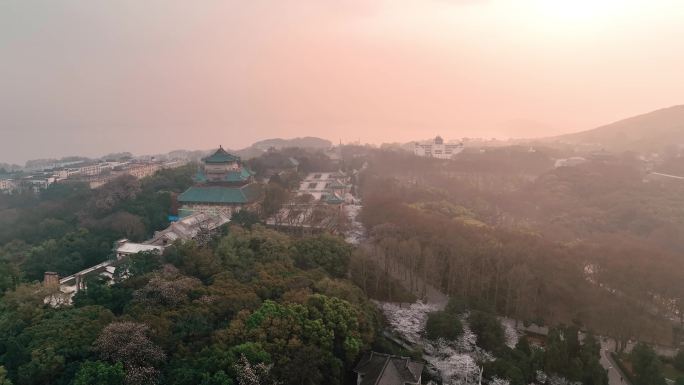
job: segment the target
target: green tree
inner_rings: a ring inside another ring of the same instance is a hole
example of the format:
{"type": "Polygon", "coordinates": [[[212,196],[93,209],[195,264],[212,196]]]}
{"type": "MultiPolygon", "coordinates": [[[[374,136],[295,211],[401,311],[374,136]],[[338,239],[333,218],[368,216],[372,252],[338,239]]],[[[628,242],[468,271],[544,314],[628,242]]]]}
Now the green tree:
{"type": "Polygon", "coordinates": [[[344,376],[344,366],[350,367],[354,362],[365,342],[361,337],[366,334],[363,329],[368,327],[365,323],[357,310],[346,301],[321,295],[312,295],[305,304],[279,304],[268,300],[256,311],[240,322],[233,321],[231,335],[245,335],[258,341],[272,357],[276,376],[290,384],[308,383],[315,384],[323,383],[324,378],[329,384],[341,383],[344,376]]]}
{"type": "Polygon", "coordinates": [[[110,364],[102,361],[85,361],[80,367],[74,379],[73,385],[124,385],[125,373],[123,364],[119,362],[114,364],[110,364]]]}
{"type": "Polygon", "coordinates": [[[502,327],[497,317],[489,313],[478,311],[472,311],[468,319],[468,322],[471,329],[477,336],[478,347],[479,346],[486,350],[495,352],[505,345],[505,335],[502,327]]]}
{"type": "Polygon", "coordinates": [[[463,331],[463,328],[459,318],[457,316],[445,311],[437,311],[429,314],[428,317],[425,330],[429,339],[434,340],[441,338],[453,341],[462,335],[463,331]]]}
{"type": "Polygon", "coordinates": [[[348,269],[352,249],[342,238],[326,234],[317,236],[307,237],[296,241],[294,245],[294,258],[296,266],[305,269],[321,267],[334,277],[340,278],[346,276],[348,269]]]}
{"type": "Polygon", "coordinates": [[[261,222],[260,221],[258,214],[252,211],[245,209],[243,209],[231,215],[231,223],[237,224],[243,227],[250,229],[254,225],[261,222]]]}
{"type": "Polygon", "coordinates": [[[161,256],[158,252],[152,251],[143,251],[130,256],[128,261],[116,267],[118,271],[127,271],[131,277],[141,276],[161,268],[162,264],[161,256]]]}
{"type": "Polygon", "coordinates": [[[115,314],[122,314],[124,310],[124,306],[132,299],[132,290],[124,285],[118,284],[111,285],[106,278],[97,276],[88,278],[86,282],[86,289],[82,290],[75,294],[72,300],[75,307],[98,305],[102,306],[110,310],[115,314]]]}
{"type": "Polygon", "coordinates": [[[640,342],[633,350],[630,355],[634,371],[634,375],[635,385],[663,385],[666,383],[662,373],[662,363],[652,348],[640,342]]]}
{"type": "Polygon", "coordinates": [[[231,227],[229,234],[221,239],[216,249],[216,253],[222,260],[224,267],[230,269],[237,277],[246,279],[255,272],[253,268],[255,263],[282,262],[289,264],[291,261],[291,239],[285,235],[265,228],[259,225],[255,225],[251,230],[244,229],[240,227],[231,227]]]}
{"type": "Polygon", "coordinates": [[[684,351],[680,350],[674,358],[673,362],[673,366],[678,370],[684,372],[684,351]]]}
{"type": "Polygon", "coordinates": [[[264,216],[268,217],[278,212],[284,203],[288,201],[290,194],[286,189],[275,183],[269,183],[265,189],[264,195],[264,199],[261,204],[262,210],[264,216]]]}
{"type": "Polygon", "coordinates": [[[35,349],[31,352],[31,358],[29,362],[19,367],[18,374],[18,385],[36,385],[51,384],[55,383],[60,373],[64,370],[65,362],[65,357],[57,353],[54,348],[50,347],[35,349]]]}
{"type": "Polygon", "coordinates": [[[20,281],[21,276],[21,272],[19,268],[16,264],[1,260],[0,261],[0,295],[2,295],[5,291],[10,290],[15,288],[20,281]]]}
{"type": "Polygon", "coordinates": [[[449,299],[447,304],[445,308],[445,311],[451,314],[455,315],[459,315],[464,313],[468,310],[468,305],[466,300],[459,296],[451,296],[449,299]]]}

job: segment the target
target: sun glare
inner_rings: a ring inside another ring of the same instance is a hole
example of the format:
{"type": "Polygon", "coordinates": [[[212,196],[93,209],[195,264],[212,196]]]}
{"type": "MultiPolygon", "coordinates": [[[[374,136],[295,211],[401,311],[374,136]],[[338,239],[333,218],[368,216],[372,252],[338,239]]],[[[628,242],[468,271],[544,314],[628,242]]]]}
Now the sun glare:
{"type": "Polygon", "coordinates": [[[598,21],[607,20],[624,15],[629,7],[629,1],[621,0],[538,0],[534,3],[543,16],[551,19],[550,21],[574,23],[590,23],[598,21]]]}

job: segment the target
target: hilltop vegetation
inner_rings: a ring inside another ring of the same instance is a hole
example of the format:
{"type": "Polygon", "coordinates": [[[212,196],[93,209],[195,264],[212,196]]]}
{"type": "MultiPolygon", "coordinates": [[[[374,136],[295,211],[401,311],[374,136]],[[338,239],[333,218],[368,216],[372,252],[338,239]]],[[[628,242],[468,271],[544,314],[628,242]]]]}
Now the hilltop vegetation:
{"type": "Polygon", "coordinates": [[[378,320],[375,310],[360,290],[349,282],[335,277],[348,262],[350,249],[343,241],[330,236],[296,239],[256,226],[251,231],[235,227],[209,247],[200,247],[192,242],[174,245],[161,257],[149,255],[133,259],[129,279],[110,286],[93,279],[74,299],[75,307],[53,309],[42,304],[47,290],[31,285],[21,285],[6,294],[0,303],[0,364],[4,365],[10,379],[19,385],[46,384],[132,384],[224,385],[237,384],[239,378],[257,373],[261,384],[280,382],[284,384],[319,383],[343,383],[358,355],[375,341],[378,320]]]}

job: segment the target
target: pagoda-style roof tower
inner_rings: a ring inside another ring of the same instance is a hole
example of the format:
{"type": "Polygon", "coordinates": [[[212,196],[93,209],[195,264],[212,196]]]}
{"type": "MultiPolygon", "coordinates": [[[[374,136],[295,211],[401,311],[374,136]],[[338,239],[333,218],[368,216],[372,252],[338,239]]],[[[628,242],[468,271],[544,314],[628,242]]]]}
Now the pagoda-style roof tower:
{"type": "Polygon", "coordinates": [[[213,154],[203,159],[203,165],[194,178],[195,184],[178,197],[178,201],[184,206],[183,211],[195,211],[200,210],[205,211],[220,210],[228,213],[235,211],[240,207],[253,204],[259,200],[261,195],[260,185],[254,182],[254,173],[244,165],[239,157],[227,152],[220,146],[213,154]]]}
{"type": "Polygon", "coordinates": [[[203,159],[204,164],[210,163],[208,164],[220,164],[229,163],[240,162],[240,158],[234,155],[227,152],[220,146],[218,150],[213,154],[203,159]]]}
{"type": "Polygon", "coordinates": [[[199,170],[194,179],[197,184],[202,185],[210,185],[241,186],[252,182],[254,173],[244,165],[239,157],[229,153],[221,147],[215,153],[203,159],[203,168],[199,170]]]}

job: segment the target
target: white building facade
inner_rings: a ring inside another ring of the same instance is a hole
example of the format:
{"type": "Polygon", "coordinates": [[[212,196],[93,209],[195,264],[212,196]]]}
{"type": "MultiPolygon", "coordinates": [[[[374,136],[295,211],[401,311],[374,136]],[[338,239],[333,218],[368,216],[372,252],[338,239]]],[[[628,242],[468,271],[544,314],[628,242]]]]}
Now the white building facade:
{"type": "Polygon", "coordinates": [[[444,139],[437,135],[433,140],[426,142],[416,142],[414,145],[414,155],[425,157],[430,157],[442,159],[449,159],[463,151],[463,143],[444,143],[444,139]]]}

